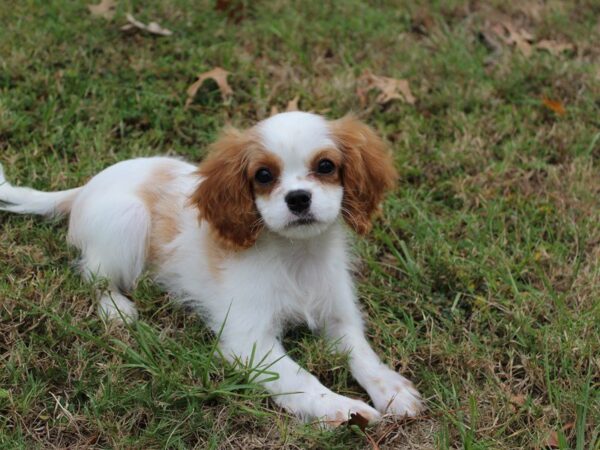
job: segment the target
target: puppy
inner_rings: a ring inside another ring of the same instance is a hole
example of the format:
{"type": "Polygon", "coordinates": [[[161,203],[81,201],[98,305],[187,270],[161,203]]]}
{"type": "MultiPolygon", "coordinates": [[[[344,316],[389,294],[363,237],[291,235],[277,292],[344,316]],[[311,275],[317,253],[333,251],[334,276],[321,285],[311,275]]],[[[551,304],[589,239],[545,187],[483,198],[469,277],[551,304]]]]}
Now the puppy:
{"type": "Polygon", "coordinates": [[[82,187],[58,192],[45,192],[9,185],[0,170],[0,210],[24,214],[69,215],[68,242],[81,250],[81,272],[86,279],[105,278],[109,289],[98,293],[99,312],[104,318],[134,320],[138,314],[134,303],[123,294],[132,291],[142,272],[148,268],[159,283],[180,302],[193,305],[214,332],[219,333],[222,352],[231,361],[260,361],[264,369],[258,379],[279,405],[304,420],[317,420],[336,425],[357,413],[374,423],[382,414],[415,416],[422,408],[421,398],[411,382],[382,363],[366,340],[350,272],[347,226],[362,236],[370,230],[372,218],[385,192],[393,187],[396,174],[383,142],[370,128],[351,116],[332,122],[320,116],[300,111],[276,115],[245,131],[229,130],[216,142],[199,168],[178,159],[162,157],[140,158],[120,162],[99,173],[82,187]],[[373,401],[374,409],[365,402],[335,394],[286,355],[280,340],[286,326],[302,322],[323,334],[340,351],[348,353],[351,372],[373,401]]]}

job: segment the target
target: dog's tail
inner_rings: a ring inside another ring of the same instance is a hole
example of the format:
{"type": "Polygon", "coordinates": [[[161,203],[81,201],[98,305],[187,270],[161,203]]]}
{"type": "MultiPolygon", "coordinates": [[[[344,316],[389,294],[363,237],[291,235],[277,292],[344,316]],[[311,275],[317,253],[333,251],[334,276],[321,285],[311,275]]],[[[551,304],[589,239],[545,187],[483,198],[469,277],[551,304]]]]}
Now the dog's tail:
{"type": "Polygon", "coordinates": [[[70,212],[72,204],[81,188],[77,188],[63,191],[51,192],[44,192],[24,187],[16,187],[7,182],[4,176],[4,171],[0,163],[0,211],[5,211],[22,214],[33,214],[49,216],[58,216],[67,214],[70,212]]]}

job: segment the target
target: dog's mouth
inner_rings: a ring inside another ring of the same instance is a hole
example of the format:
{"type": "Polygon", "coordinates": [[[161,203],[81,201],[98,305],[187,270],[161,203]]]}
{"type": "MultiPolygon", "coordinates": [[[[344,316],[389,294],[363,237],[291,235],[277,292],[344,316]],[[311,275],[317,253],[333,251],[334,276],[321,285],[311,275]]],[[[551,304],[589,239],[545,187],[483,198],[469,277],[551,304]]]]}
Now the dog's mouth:
{"type": "Polygon", "coordinates": [[[290,228],[300,226],[312,225],[318,222],[312,215],[305,215],[307,216],[302,216],[290,222],[286,225],[286,228],[290,228]]]}

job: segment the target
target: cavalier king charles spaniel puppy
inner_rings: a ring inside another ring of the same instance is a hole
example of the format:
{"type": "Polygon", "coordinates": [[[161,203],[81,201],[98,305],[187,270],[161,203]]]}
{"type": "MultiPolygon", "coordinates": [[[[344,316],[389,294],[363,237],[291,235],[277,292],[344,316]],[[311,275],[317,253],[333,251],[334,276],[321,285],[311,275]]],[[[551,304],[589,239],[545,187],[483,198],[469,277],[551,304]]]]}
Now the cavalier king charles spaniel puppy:
{"type": "Polygon", "coordinates": [[[219,337],[222,354],[231,361],[260,362],[257,379],[279,405],[302,419],[338,425],[356,413],[374,423],[383,415],[416,416],[422,408],[421,397],[411,382],[384,364],[367,342],[350,270],[348,228],[363,236],[371,227],[371,221],[386,191],[393,188],[396,176],[393,161],[384,144],[372,129],[351,116],[333,121],[305,112],[288,112],[273,116],[244,131],[229,129],[215,142],[199,168],[177,158],[157,157],[129,159],[103,170],[82,187],[58,192],[45,192],[9,185],[0,169],[0,210],[43,215],[69,215],[68,242],[80,250],[82,275],[88,280],[107,279],[107,289],[98,292],[99,313],[106,319],[134,320],[138,314],[135,305],[125,294],[132,291],[145,268],[179,302],[192,306],[219,337]],[[287,355],[280,341],[286,327],[303,322],[320,333],[340,351],[348,353],[351,372],[373,401],[373,405],[334,393],[287,355]]]}

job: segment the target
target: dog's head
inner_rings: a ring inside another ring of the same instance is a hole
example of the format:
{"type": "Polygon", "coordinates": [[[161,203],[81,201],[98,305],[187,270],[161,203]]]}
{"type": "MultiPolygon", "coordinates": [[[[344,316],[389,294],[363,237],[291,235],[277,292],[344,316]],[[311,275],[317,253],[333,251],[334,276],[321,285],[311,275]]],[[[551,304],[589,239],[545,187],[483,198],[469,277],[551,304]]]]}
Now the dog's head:
{"type": "Polygon", "coordinates": [[[351,116],[335,121],[328,121],[317,115],[301,112],[289,112],[276,115],[245,131],[229,130],[214,144],[208,156],[198,169],[202,179],[191,200],[199,207],[201,219],[209,222],[220,238],[233,248],[242,249],[252,246],[264,228],[285,237],[296,239],[311,238],[321,233],[341,216],[359,234],[366,234],[371,228],[371,220],[385,192],[393,187],[396,176],[392,160],[383,142],[372,129],[351,116]]]}

